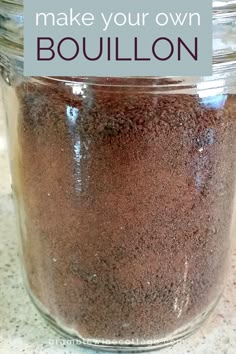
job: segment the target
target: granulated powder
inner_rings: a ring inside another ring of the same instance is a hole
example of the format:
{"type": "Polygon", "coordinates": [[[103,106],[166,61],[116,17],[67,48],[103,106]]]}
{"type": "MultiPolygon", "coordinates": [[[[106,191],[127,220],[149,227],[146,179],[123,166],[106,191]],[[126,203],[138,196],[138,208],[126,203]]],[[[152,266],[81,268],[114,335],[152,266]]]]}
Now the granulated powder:
{"type": "Polygon", "coordinates": [[[218,96],[202,100],[198,97],[185,94],[159,94],[136,92],[130,89],[119,90],[91,87],[79,95],[72,94],[69,87],[28,83],[17,86],[17,95],[21,109],[18,119],[19,148],[17,152],[18,176],[15,188],[23,210],[21,220],[24,259],[30,291],[60,324],[77,332],[80,337],[101,340],[118,340],[137,339],[141,342],[161,338],[191,321],[215,302],[221,291],[226,259],[228,254],[232,202],[234,193],[235,165],[236,101],[234,96],[218,96]]]}

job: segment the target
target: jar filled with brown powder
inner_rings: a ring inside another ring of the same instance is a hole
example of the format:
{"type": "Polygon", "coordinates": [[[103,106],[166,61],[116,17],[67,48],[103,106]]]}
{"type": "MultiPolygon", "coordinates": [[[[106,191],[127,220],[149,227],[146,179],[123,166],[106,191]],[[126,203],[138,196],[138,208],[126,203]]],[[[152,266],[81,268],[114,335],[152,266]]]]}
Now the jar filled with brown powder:
{"type": "MultiPolygon", "coordinates": [[[[7,117],[14,196],[16,201],[26,288],[35,305],[53,327],[83,345],[101,349],[144,350],[162,347],[188,335],[198,328],[215,307],[223,290],[230,247],[230,232],[235,185],[236,153],[236,64],[231,43],[224,41],[224,51],[231,47],[231,54],[220,58],[216,47],[213,76],[201,78],[71,78],[24,78],[22,74],[23,60],[20,54],[20,41],[15,46],[5,37],[0,47],[3,93],[7,117]]],[[[224,34],[231,28],[232,17],[225,17],[225,21],[224,34]]]]}

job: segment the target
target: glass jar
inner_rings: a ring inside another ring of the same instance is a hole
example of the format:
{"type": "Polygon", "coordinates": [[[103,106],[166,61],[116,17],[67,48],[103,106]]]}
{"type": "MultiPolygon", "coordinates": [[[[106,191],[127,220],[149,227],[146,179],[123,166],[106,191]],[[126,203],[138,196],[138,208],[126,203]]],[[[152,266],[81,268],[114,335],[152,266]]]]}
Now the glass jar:
{"type": "Polygon", "coordinates": [[[16,34],[22,26],[23,13],[16,4],[1,5],[1,13],[12,14],[0,40],[0,54],[3,95],[8,125],[10,155],[14,195],[19,223],[21,252],[26,287],[33,302],[49,323],[61,333],[74,339],[75,343],[101,349],[148,350],[162,347],[188,335],[197,329],[215,307],[223,290],[230,247],[230,232],[235,185],[236,145],[236,72],[234,32],[235,1],[214,2],[214,59],[213,75],[209,77],[110,78],[74,77],[55,78],[49,77],[23,78],[22,36],[16,34]],[[4,12],[4,6],[13,10],[4,12]]]}

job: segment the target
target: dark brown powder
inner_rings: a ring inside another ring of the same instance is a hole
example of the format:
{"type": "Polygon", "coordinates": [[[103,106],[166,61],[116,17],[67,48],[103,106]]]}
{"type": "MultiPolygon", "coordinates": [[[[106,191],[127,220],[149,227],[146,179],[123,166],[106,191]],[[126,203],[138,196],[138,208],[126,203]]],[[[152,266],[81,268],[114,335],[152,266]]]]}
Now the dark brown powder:
{"type": "Polygon", "coordinates": [[[29,287],[33,295],[62,326],[76,330],[79,336],[86,338],[119,340],[138,339],[140,343],[146,340],[156,340],[189,323],[215,302],[221,291],[226,259],[228,254],[235,172],[236,100],[234,96],[221,95],[204,99],[185,94],[159,94],[136,92],[126,89],[122,91],[88,88],[81,95],[72,94],[71,88],[30,83],[17,86],[17,95],[21,109],[18,119],[19,149],[17,153],[18,176],[15,188],[25,214],[20,218],[23,236],[23,252],[29,287]]]}

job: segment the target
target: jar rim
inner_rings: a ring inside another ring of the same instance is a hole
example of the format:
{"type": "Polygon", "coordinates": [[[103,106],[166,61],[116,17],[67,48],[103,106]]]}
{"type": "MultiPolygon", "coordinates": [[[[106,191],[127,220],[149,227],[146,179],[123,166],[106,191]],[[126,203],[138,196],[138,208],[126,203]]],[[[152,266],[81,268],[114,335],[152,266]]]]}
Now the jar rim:
{"type": "Polygon", "coordinates": [[[163,92],[178,93],[189,91],[197,93],[206,91],[207,92],[212,91],[223,93],[227,93],[227,90],[235,86],[235,79],[236,75],[232,75],[232,73],[225,73],[212,76],[190,77],[175,77],[171,76],[167,77],[94,77],[56,77],[50,76],[30,77],[30,80],[35,82],[36,84],[48,86],[66,87],[71,90],[76,94],[80,94],[87,87],[96,87],[96,90],[113,90],[121,92],[125,87],[125,90],[134,90],[137,94],[143,91],[153,93],[163,92]]]}

